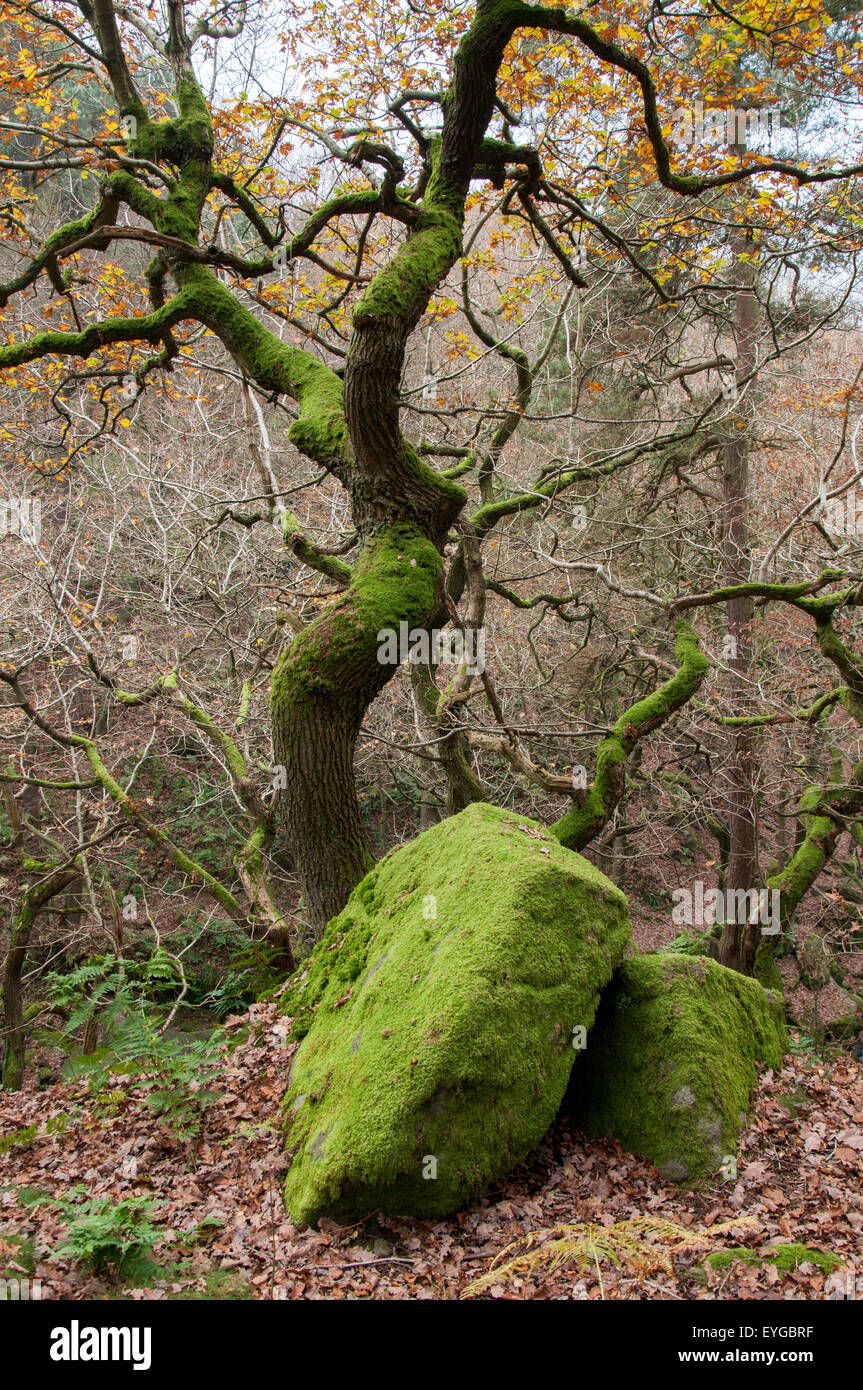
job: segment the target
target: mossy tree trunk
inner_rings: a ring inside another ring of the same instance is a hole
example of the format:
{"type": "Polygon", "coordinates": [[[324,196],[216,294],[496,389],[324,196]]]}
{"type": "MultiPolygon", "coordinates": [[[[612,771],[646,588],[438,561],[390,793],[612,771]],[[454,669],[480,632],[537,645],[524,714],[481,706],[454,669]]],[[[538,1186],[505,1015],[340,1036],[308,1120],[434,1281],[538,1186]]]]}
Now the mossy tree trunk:
{"type": "Polygon", "coordinates": [[[286,770],[280,804],[302,886],[305,916],[316,933],[343,906],[348,894],[373,863],[361,820],[353,776],[353,750],[366,709],[396,669],[379,659],[379,631],[425,627],[442,602],[442,549],[449,529],[465,502],[464,490],[430,469],[400,432],[399,400],[406,345],[437,286],[459,257],[467,192],[494,107],[496,72],[518,20],[509,7],[478,4],[476,19],[459,47],[445,101],[442,134],[427,152],[428,180],[415,218],[399,251],[363,293],[354,312],[352,341],[345,367],[343,405],[348,438],[337,469],[348,490],[362,550],[345,594],[286,649],[273,680],[272,708],[276,759],[286,770]]]}
{"type": "Polygon", "coordinates": [[[583,849],[609,821],[625,792],[627,760],[640,739],[663,724],[673,713],[689,701],[701,685],[709,665],[700,649],[692,629],[684,622],[677,622],[676,658],[680,664],[676,673],[653,692],[625,711],[601,740],[597,752],[594,782],[587,788],[581,805],[568,812],[549,829],[564,846],[577,851],[583,849]]]}

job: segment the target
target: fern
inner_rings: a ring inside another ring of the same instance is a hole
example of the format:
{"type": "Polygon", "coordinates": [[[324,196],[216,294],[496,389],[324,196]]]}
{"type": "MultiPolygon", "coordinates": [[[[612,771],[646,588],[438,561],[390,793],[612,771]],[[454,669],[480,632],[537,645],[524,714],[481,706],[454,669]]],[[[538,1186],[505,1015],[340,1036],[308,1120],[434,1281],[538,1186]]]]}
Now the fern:
{"type": "Polygon", "coordinates": [[[87,1076],[90,1089],[110,1107],[114,1099],[111,1076],[121,1071],[131,1075],[145,1088],[147,1104],[179,1140],[189,1141],[199,1133],[204,1112],[219,1097],[215,1084],[220,1068],[219,1035],[214,1033],[206,1040],[190,1043],[166,1037],[163,1032],[164,1009],[150,1001],[153,994],[177,984],[176,968],[170,956],[157,950],[142,967],[110,955],[84,964],[66,976],[53,976],[49,983],[53,999],[70,1010],[65,1032],[69,1038],[97,1011],[109,1045],[76,1064],[87,1076]]]}
{"type": "Polygon", "coordinates": [[[526,1235],[511,1243],[495,1257],[488,1271],[469,1283],[461,1293],[462,1298],[476,1296],[519,1275],[530,1275],[540,1267],[550,1273],[564,1266],[571,1267],[576,1278],[605,1259],[618,1267],[624,1260],[642,1277],[652,1272],[673,1273],[672,1257],[686,1248],[703,1245],[733,1229],[747,1228],[756,1223],[755,1217],[740,1217],[699,1232],[688,1230],[670,1221],[649,1215],[643,1215],[607,1226],[595,1223],[561,1224],[526,1235]]]}
{"type": "Polygon", "coordinates": [[[136,1282],[146,1282],[156,1268],[149,1256],[153,1247],[164,1235],[150,1220],[162,1210],[163,1204],[143,1196],[131,1197],[118,1201],[108,1195],[92,1198],[86,1198],[86,1187],[77,1184],[57,1203],[67,1224],[66,1238],[56,1250],[56,1254],[68,1256],[98,1274],[117,1274],[136,1282]]]}

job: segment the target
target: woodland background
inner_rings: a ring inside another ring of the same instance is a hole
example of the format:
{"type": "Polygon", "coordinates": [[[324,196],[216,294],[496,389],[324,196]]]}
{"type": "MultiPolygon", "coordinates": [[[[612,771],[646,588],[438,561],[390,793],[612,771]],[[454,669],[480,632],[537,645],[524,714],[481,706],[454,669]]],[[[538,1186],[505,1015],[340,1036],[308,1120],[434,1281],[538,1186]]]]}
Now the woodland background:
{"type": "MultiPolygon", "coordinates": [[[[792,1215],[795,1239],[832,1221],[843,1257],[859,1235],[859,1036],[863,1022],[863,807],[859,644],[863,575],[863,342],[860,318],[861,14],[852,0],[684,6],[628,3],[579,10],[598,33],[650,67],[675,172],[700,184],[688,193],[660,175],[638,84],[621,68],[562,34],[519,28],[498,71],[493,151],[467,194],[463,254],[436,288],[407,344],[399,403],[401,428],[423,460],[467,489],[467,504],[442,545],[447,566],[469,574],[448,607],[451,622],[484,634],[487,679],[404,664],[365,710],[353,763],[364,834],[375,858],[477,798],[550,824],[578,809],[613,725],[679,669],[674,621],[685,616],[711,666],[698,688],[629,753],[624,779],[582,851],[628,894],[638,948],[687,943],[710,927],[672,919],[674,890],[779,883],[801,848],[819,858],[804,884],[792,883],[774,954],[796,1032],[786,1076],[765,1081],[740,1187],[687,1198],[657,1195],[649,1168],[621,1153],[597,1175],[564,1131],[496,1207],[426,1232],[382,1227],[359,1252],[335,1231],[298,1238],[276,1211],[279,1153],[265,1117],[277,1102],[287,1056],[271,1004],[260,1004],[321,934],[301,890],[295,847],[281,819],[269,689],[280,652],[337,602],[361,545],[344,481],[288,438],[302,411],[289,395],[264,390],[219,334],[200,322],[175,325],[161,349],[96,340],[88,357],[2,358],[2,480],[5,497],[37,504],[42,534],[0,540],[0,623],[7,698],[0,705],[0,887],[7,916],[4,1005],[23,1009],[25,1068],[4,1070],[7,1152],[35,1190],[29,1228],[5,1229],[11,1269],[52,1235],[37,1173],[63,1153],[67,1182],[136,1180],[144,1170],[191,1235],[183,1274],[156,1289],[219,1289],[207,1241],[242,1289],[273,1297],[276,1262],[296,1268],[282,1297],[345,1296],[350,1260],[385,1262],[356,1274],[358,1296],[451,1296],[514,1231],[552,1224],[568,1181],[624,1217],[649,1206],[685,1226],[732,1219],[747,1195],[764,1231],[792,1215]],[[674,140],[675,123],[698,102],[725,113],[780,107],[781,121],[748,142],[674,140]],[[76,738],[92,742],[123,796],[113,795],[76,738]],[[142,1141],[133,1153],[115,1146],[132,1115],[142,1141]],[[229,1120],[250,1126],[244,1155],[231,1148],[229,1120]],[[510,152],[514,143],[540,153],[542,175],[510,152]],[[801,1154],[826,1162],[814,1187],[801,1154]],[[827,616],[804,604],[839,593],[827,616]]],[[[351,5],[263,3],[186,10],[204,17],[194,61],[211,112],[217,163],[281,236],[295,237],[327,201],[421,175],[454,51],[476,6],[449,2],[351,5]]],[[[0,111],[2,333],[8,346],[118,316],[144,316],[154,245],[127,207],[109,244],[73,248],[22,287],[14,283],[57,227],[87,216],[129,133],[109,84],[69,37],[87,29],[75,6],[3,3],[0,111]]],[[[219,276],[276,338],[344,371],[358,296],[404,241],[401,223],[366,212],[333,215],[302,254],[279,261],[242,200],[210,190],[199,223],[219,276]]],[[[151,41],[168,11],[114,4],[136,83],[152,112],[176,115],[170,63],[151,41]]],[[[45,1277],[83,1297],[110,1264],[59,1261],[45,1277]]],[[[727,1291],[760,1298],[775,1280],[741,1270],[727,1291]]],[[[829,1270],[803,1267],[804,1296],[823,1296],[829,1270]]],[[[658,1297],[690,1276],[643,1268],[658,1297]]],[[[529,1279],[513,1296],[571,1296],[529,1279]]]]}

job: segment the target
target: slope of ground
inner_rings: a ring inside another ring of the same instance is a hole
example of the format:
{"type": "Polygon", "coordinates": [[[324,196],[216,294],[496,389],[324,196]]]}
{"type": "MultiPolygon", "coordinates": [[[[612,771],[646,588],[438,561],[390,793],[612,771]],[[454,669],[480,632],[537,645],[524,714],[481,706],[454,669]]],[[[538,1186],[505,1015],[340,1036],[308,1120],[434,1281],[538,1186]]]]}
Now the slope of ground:
{"type": "Polygon", "coordinates": [[[524,1299],[824,1299],[863,1291],[863,1069],[847,1056],[829,1060],[793,1053],[780,1071],[762,1075],[752,1123],[742,1138],[737,1176],[683,1190],[662,1182],[653,1167],[610,1142],[591,1142],[564,1124],[554,1126],[532,1158],[492,1190],[481,1204],[440,1222],[372,1218],[345,1229],[324,1220],[319,1230],[299,1230],[286,1218],[280,1192],[285,1165],[278,1114],[292,1048],[274,1005],[260,1005],[230,1022],[226,1036],[242,1040],[225,1052],[218,1084],[220,1099],[207,1111],[194,1153],[152,1116],[141,1090],[120,1078],[106,1109],[80,1081],[0,1096],[0,1134],[9,1138],[35,1124],[36,1136],[4,1145],[0,1167],[0,1274],[22,1273],[29,1260],[43,1299],[135,1298],[456,1299],[511,1242],[564,1223],[592,1223],[604,1227],[646,1215],[655,1225],[644,1239],[660,1255],[664,1220],[692,1233],[692,1244],[677,1243],[670,1273],[649,1257],[594,1260],[575,1277],[571,1264],[507,1279],[484,1296],[524,1299]],[[159,1268],[151,1285],[136,1289],[95,1276],[56,1252],[66,1228],[56,1205],[21,1206],[21,1189],[61,1196],[75,1183],[84,1183],[90,1196],[147,1196],[162,1204],[154,1220],[161,1237],[152,1254],[159,1268]],[[843,1266],[831,1275],[810,1259],[785,1273],[773,1263],[735,1262],[713,1271],[704,1256],[739,1245],[756,1252],[794,1242],[832,1253],[843,1266]],[[724,1232],[698,1243],[697,1232],[719,1226],[724,1232]]]}

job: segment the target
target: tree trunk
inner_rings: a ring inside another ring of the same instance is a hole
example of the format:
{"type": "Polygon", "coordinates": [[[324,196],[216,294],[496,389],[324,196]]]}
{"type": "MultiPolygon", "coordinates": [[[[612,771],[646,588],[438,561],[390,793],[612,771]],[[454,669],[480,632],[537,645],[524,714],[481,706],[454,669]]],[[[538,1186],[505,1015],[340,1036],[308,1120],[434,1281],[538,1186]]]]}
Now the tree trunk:
{"type": "MultiPolygon", "coordinates": [[[[742,902],[738,890],[751,891],[758,877],[757,816],[755,785],[755,735],[751,727],[741,726],[731,730],[725,816],[729,834],[729,852],[725,889],[734,892],[731,902],[742,902]]],[[[736,412],[724,450],[723,561],[725,585],[737,585],[750,580],[750,551],[748,530],[749,432],[752,416],[750,383],[743,407],[736,412]]],[[[737,362],[736,381],[744,380],[755,364],[755,330],[757,319],[757,300],[754,293],[754,264],[750,258],[754,247],[749,234],[741,234],[735,246],[734,277],[738,287],[734,303],[734,326],[737,362]]],[[[744,715],[752,710],[751,681],[752,652],[751,627],[753,610],[751,598],[733,597],[727,603],[728,665],[730,672],[731,704],[736,714],[744,715]]],[[[720,962],[745,974],[752,974],[761,937],[760,926],[734,920],[724,922],[719,951],[720,962]]]]}
{"type": "Polygon", "coordinates": [[[279,814],[284,820],[302,889],[304,918],[318,935],[374,863],[357,800],[353,764],[355,744],[367,708],[398,668],[379,633],[398,635],[400,621],[421,628],[433,609],[443,564],[435,546],[412,524],[387,526],[366,542],[347,592],[320,618],[287,646],[274,674],[271,698],[275,758],[286,774],[279,798],[279,814]]]}
{"type": "Polygon", "coordinates": [[[22,979],[33,925],[43,907],[80,874],[76,867],[54,871],[43,883],[26,889],[12,923],[9,948],[4,968],[2,993],[5,1018],[5,1032],[2,1074],[2,1087],[7,1090],[19,1090],[22,1084],[26,1049],[26,1032],[23,1003],[22,979]]]}
{"type": "Polygon", "coordinates": [[[278,761],[291,770],[279,807],[289,826],[302,824],[304,834],[291,841],[297,872],[302,884],[301,913],[314,930],[321,928],[346,900],[353,887],[373,865],[374,858],[363,827],[354,786],[354,748],[360,724],[354,713],[337,701],[310,699],[303,707],[289,706],[287,717],[274,722],[274,745],[278,761]]]}
{"type": "Polygon", "coordinates": [[[353,749],[367,707],[395,672],[396,665],[380,658],[381,633],[398,634],[400,622],[424,629],[443,602],[441,553],[449,529],[467,500],[463,488],[430,469],[400,431],[400,392],[406,345],[436,289],[461,254],[467,192],[494,108],[498,67],[521,16],[498,6],[482,5],[458,47],[445,100],[441,138],[429,146],[423,195],[403,244],[362,294],[354,309],[352,339],[344,371],[343,408],[350,448],[334,426],[338,414],[319,411],[312,393],[310,423],[291,436],[303,448],[311,438],[316,458],[322,459],[322,442],[335,441],[328,465],[346,485],[362,549],[347,590],[324,615],[289,644],[274,674],[271,700],[276,758],[285,768],[285,785],[278,807],[294,850],[308,924],[319,934],[373,862],[361,820],[353,775],[353,749]]]}

